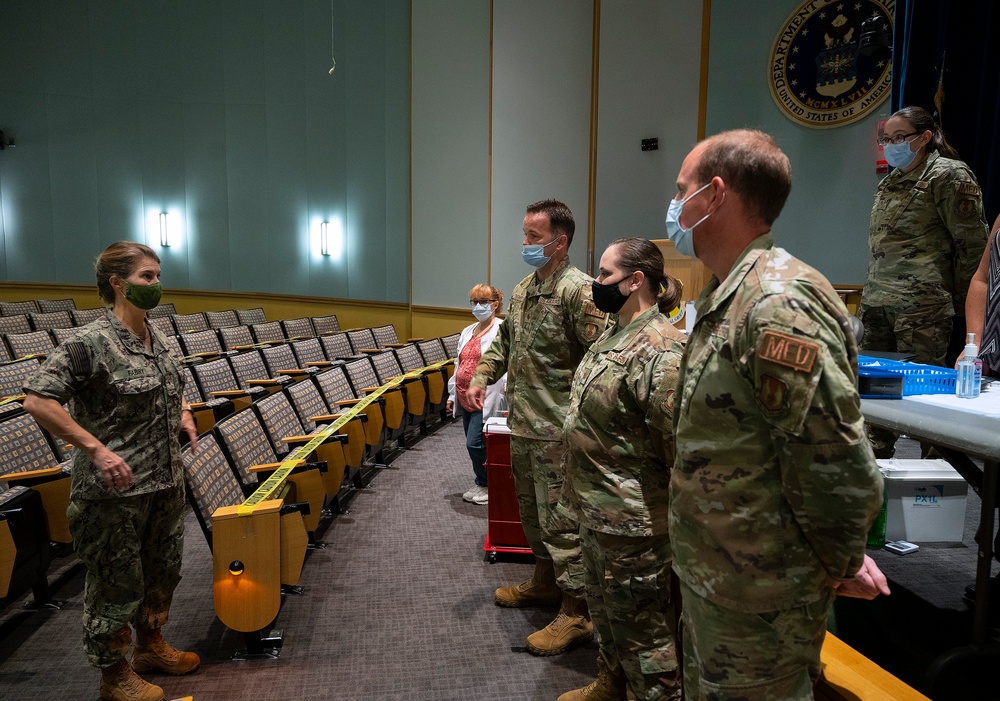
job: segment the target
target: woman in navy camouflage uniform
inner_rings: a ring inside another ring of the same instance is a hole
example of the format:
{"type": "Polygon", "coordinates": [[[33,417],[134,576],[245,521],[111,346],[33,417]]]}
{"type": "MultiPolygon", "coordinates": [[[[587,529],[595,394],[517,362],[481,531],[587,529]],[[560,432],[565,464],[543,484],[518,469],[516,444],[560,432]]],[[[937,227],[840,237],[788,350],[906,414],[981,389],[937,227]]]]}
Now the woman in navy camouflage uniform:
{"type": "Polygon", "coordinates": [[[584,699],[627,699],[660,700],[679,698],[679,679],[674,640],[674,619],[670,598],[671,553],[667,529],[668,489],[673,452],[672,435],[661,428],[671,425],[673,397],[684,339],[665,313],[678,312],[681,284],[663,273],[664,260],[658,248],[646,239],[626,238],[615,240],[601,256],[599,274],[593,285],[593,299],[599,310],[618,316],[587,351],[574,376],[563,434],[566,446],[563,503],[578,521],[586,574],[587,602],[600,637],[599,676],[590,686],[561,695],[560,701],[584,699]]]}
{"type": "Polygon", "coordinates": [[[107,307],[105,316],[82,328],[78,337],[57,347],[26,386],[25,408],[46,428],[75,446],[69,516],[76,552],[87,568],[84,613],[84,646],[91,663],[102,670],[100,697],[110,701],[157,701],[165,698],[162,689],[141,679],[135,672],[186,674],[195,671],[201,662],[196,654],[178,651],[164,641],[159,631],[167,620],[172,594],[180,578],[183,537],[184,482],[178,435],[183,430],[195,445],[197,438],[193,419],[182,399],[183,382],[176,359],[171,356],[162,334],[146,321],[146,311],[157,305],[161,294],[159,259],[150,247],[132,242],[118,242],[104,251],[96,262],[98,290],[107,307]],[[131,642],[130,622],[137,630],[137,645],[130,663],[126,654],[131,642]],[[69,401],[70,413],[62,408],[69,401]]]}

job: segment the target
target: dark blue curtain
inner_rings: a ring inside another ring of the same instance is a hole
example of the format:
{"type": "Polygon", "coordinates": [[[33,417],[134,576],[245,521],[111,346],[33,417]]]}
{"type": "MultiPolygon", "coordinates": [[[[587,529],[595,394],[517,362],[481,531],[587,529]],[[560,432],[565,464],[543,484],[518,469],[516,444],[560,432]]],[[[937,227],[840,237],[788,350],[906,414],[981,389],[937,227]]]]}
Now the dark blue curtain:
{"type": "Polygon", "coordinates": [[[894,25],[892,111],[904,106],[917,105],[935,111],[934,97],[938,90],[942,60],[944,64],[943,90],[944,99],[939,119],[948,140],[958,151],[960,156],[972,169],[983,188],[987,219],[991,227],[1000,210],[1000,136],[998,132],[1000,112],[1000,3],[993,0],[896,0],[894,25]]]}

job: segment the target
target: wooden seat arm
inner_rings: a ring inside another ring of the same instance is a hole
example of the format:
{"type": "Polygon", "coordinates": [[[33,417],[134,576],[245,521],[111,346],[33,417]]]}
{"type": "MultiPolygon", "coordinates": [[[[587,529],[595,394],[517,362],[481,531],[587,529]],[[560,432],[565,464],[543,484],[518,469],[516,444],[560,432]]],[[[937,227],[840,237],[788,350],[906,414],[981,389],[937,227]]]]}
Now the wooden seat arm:
{"type": "Polygon", "coordinates": [[[272,379],[256,379],[254,380],[248,380],[246,384],[250,386],[270,387],[279,385],[281,383],[279,381],[272,379]]]}
{"type": "Polygon", "coordinates": [[[244,390],[225,390],[223,391],[213,391],[209,393],[211,396],[221,398],[234,398],[248,396],[248,392],[244,390]]]}
{"type": "MultiPolygon", "coordinates": [[[[276,462],[274,463],[268,463],[252,466],[249,468],[249,472],[253,473],[272,472],[282,465],[282,462],[276,462]]],[[[295,461],[295,466],[298,467],[305,464],[305,460],[300,459],[295,461]]]]}
{"type": "Polygon", "coordinates": [[[410,338],[408,339],[408,343],[415,343],[422,342],[426,340],[426,339],[421,337],[419,338],[410,338]]]}
{"type": "Polygon", "coordinates": [[[64,474],[62,468],[57,466],[57,467],[46,468],[35,470],[0,475],[0,480],[6,481],[9,485],[13,485],[18,482],[22,481],[55,476],[64,474]]]}
{"type": "Polygon", "coordinates": [[[352,406],[360,402],[362,399],[353,399],[349,400],[338,400],[334,402],[338,406],[352,406]]]}
{"type": "Polygon", "coordinates": [[[333,361],[311,361],[306,363],[306,367],[318,367],[327,368],[333,365],[333,361]]]}
{"type": "Polygon", "coordinates": [[[303,368],[296,368],[292,369],[278,370],[277,373],[278,375],[287,376],[291,376],[304,374],[308,374],[307,370],[303,368]]]}

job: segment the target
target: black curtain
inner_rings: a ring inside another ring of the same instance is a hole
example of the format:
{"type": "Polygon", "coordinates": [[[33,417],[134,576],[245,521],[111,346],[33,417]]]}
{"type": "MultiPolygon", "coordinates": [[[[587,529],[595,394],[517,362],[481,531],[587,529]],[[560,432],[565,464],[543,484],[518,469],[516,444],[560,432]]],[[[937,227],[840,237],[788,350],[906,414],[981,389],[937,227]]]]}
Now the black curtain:
{"type": "Polygon", "coordinates": [[[896,0],[894,24],[892,110],[915,104],[936,112],[934,97],[940,86],[942,61],[944,65],[943,84],[944,99],[939,119],[947,139],[958,151],[961,159],[971,167],[983,189],[986,217],[991,227],[1000,211],[1000,139],[998,119],[1000,115],[1000,3],[993,0],[896,0]]]}

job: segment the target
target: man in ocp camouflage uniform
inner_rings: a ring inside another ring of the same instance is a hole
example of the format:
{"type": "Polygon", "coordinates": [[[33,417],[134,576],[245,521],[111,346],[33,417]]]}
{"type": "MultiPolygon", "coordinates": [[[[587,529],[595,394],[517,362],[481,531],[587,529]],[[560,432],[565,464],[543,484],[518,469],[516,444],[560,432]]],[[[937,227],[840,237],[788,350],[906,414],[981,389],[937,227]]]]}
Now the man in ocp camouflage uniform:
{"type": "Polygon", "coordinates": [[[697,320],[681,363],[674,416],[676,456],[672,473],[669,521],[675,571],[681,582],[685,698],[701,700],[782,701],[811,699],[830,605],[836,593],[868,597],[887,592],[885,581],[864,550],[867,531],[882,504],[882,481],[864,431],[856,385],[856,348],[845,307],[822,275],[775,245],[769,231],[792,187],[789,161],[767,134],[739,129],[701,141],[683,162],[677,182],[678,192],[667,219],[668,236],[683,250],[692,251],[714,275],[696,302],[697,320]]]}
{"type": "Polygon", "coordinates": [[[466,397],[481,409],[486,385],[496,382],[506,371],[513,474],[524,532],[536,560],[535,572],[529,581],[495,590],[495,601],[499,606],[516,607],[562,603],[558,616],[543,629],[527,637],[527,649],[535,655],[555,655],[593,637],[593,629],[584,597],[584,578],[577,523],[563,510],[555,510],[563,485],[561,462],[564,451],[561,436],[573,374],[588,346],[603,332],[608,318],[592,304],[591,278],[568,262],[568,252],[575,230],[575,222],[568,206],[552,199],[529,205],[523,222],[524,240],[522,255],[526,263],[538,269],[515,286],[505,321],[490,348],[483,354],[466,397]]]}

